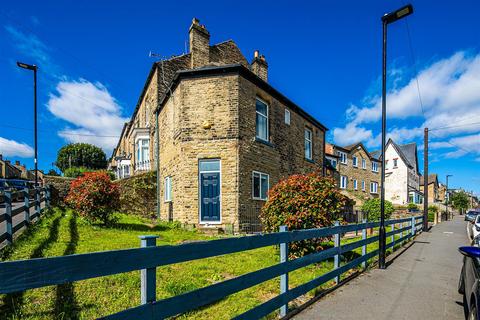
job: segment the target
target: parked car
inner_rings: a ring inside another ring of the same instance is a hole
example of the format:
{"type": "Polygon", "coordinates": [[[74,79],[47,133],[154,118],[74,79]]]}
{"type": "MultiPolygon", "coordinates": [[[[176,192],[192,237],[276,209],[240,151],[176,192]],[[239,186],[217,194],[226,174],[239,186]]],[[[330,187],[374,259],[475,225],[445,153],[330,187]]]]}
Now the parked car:
{"type": "Polygon", "coordinates": [[[463,303],[466,319],[476,320],[480,318],[480,289],[479,285],[480,269],[480,247],[470,246],[472,247],[460,247],[459,250],[464,256],[463,265],[460,276],[458,288],[458,292],[463,295],[463,303]]]}
{"type": "Polygon", "coordinates": [[[480,211],[474,210],[469,210],[465,215],[465,216],[464,220],[467,221],[473,222],[474,221],[476,216],[480,214],[480,211]]]}

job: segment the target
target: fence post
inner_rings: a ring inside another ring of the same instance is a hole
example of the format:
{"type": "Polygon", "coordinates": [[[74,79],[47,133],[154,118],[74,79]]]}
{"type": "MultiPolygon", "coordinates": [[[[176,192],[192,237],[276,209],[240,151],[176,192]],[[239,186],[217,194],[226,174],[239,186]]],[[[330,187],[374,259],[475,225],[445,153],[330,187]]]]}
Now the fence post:
{"type": "Polygon", "coordinates": [[[35,187],[35,212],[37,216],[37,218],[39,218],[41,209],[40,202],[40,196],[39,187],[35,187]]]}
{"type": "MultiPolygon", "coordinates": [[[[156,300],[156,268],[141,269],[141,304],[145,304],[153,302],[156,300]]],[[[141,247],[143,248],[156,246],[156,240],[159,236],[151,235],[143,235],[138,237],[141,239],[141,247]]]]}
{"type": "Polygon", "coordinates": [[[30,217],[29,198],[29,191],[28,187],[23,189],[24,199],[24,211],[25,209],[24,216],[24,220],[26,221],[27,225],[30,223],[30,217]]]}
{"type": "MultiPolygon", "coordinates": [[[[392,249],[392,253],[394,250],[395,240],[395,236],[393,233],[391,236],[392,249]]],[[[395,229],[395,225],[393,222],[391,225],[391,231],[393,232],[395,229]]]]}
{"type": "Polygon", "coordinates": [[[415,226],[415,218],[416,217],[412,216],[411,221],[411,234],[412,238],[414,237],[416,233],[415,226]]]}
{"type": "Polygon", "coordinates": [[[49,208],[50,208],[50,201],[51,193],[50,189],[51,185],[46,185],[45,190],[45,195],[46,207],[49,208]]]}
{"type": "MultiPolygon", "coordinates": [[[[367,227],[365,226],[362,230],[362,240],[366,240],[367,238],[367,227]]],[[[365,256],[367,252],[367,246],[365,243],[362,247],[362,256],[365,256]]],[[[362,262],[362,268],[365,269],[366,269],[366,261],[362,262]]],[[[363,218],[362,223],[366,224],[368,220],[364,219],[363,218]]]]}
{"type": "MultiPolygon", "coordinates": [[[[283,263],[288,261],[288,242],[283,242],[285,243],[280,243],[280,263],[283,263]]],[[[288,273],[287,273],[280,275],[280,294],[286,293],[288,290],[288,273]]],[[[285,317],[288,311],[288,303],[286,304],[281,306],[280,309],[280,317],[285,317]]],[[[279,232],[287,232],[288,230],[287,226],[283,225],[279,227],[279,232]]]]}
{"type": "Polygon", "coordinates": [[[6,237],[7,244],[12,244],[13,240],[12,225],[12,195],[11,191],[5,191],[4,195],[5,203],[6,215],[5,219],[6,225],[6,233],[7,239],[6,237]]]}
{"type": "MultiPolygon", "coordinates": [[[[334,247],[339,248],[340,246],[340,233],[337,231],[334,236],[334,247]]],[[[339,268],[339,254],[337,253],[334,257],[334,270],[339,268]]],[[[337,283],[338,285],[340,277],[338,276],[336,276],[334,280],[336,285],[337,283]]],[[[340,225],[338,220],[336,220],[334,226],[337,227],[340,225]]],[[[338,231],[338,228],[337,229],[338,231]]]]}

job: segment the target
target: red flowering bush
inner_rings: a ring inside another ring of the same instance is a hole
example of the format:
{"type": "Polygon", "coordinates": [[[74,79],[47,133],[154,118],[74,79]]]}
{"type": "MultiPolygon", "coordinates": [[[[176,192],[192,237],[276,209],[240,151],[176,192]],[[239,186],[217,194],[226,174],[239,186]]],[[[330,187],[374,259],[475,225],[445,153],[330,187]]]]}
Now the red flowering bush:
{"type": "MultiPolygon", "coordinates": [[[[330,226],[346,204],[348,199],[339,192],[333,179],[323,176],[318,172],[302,175],[293,175],[277,183],[269,192],[269,197],[261,212],[260,217],[265,232],[278,232],[280,226],[285,225],[291,230],[319,228],[330,226]]],[[[290,243],[290,254],[293,258],[303,256],[323,249],[322,244],[327,239],[319,238],[290,243]]]]}
{"type": "Polygon", "coordinates": [[[104,172],[88,172],[71,182],[69,194],[66,198],[66,203],[70,205],[79,215],[83,216],[88,220],[92,222],[102,222],[103,224],[107,224],[112,221],[112,213],[118,208],[119,202],[119,193],[118,186],[112,183],[109,175],[104,172]]]}

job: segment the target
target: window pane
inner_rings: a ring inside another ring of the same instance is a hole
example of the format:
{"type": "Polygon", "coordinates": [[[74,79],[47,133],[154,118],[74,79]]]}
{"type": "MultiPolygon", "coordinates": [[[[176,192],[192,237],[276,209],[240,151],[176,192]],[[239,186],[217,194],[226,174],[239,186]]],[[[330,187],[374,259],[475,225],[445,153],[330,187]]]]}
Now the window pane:
{"type": "Polygon", "coordinates": [[[267,110],[268,108],[266,104],[261,101],[257,99],[256,102],[256,111],[264,115],[265,116],[267,116],[267,110]]]}
{"type": "Polygon", "coordinates": [[[285,122],[286,124],[290,124],[290,111],[286,109],[285,110],[285,122]]]}
{"type": "Polygon", "coordinates": [[[258,113],[256,115],[256,136],[261,139],[266,140],[268,139],[268,129],[267,118],[264,116],[258,113]]]}
{"type": "Polygon", "coordinates": [[[311,142],[310,142],[306,140],[305,141],[305,156],[307,159],[311,159],[311,142]]]}
{"type": "Polygon", "coordinates": [[[267,198],[268,186],[268,176],[266,175],[261,175],[261,197],[262,199],[266,199],[267,198]]]}
{"type": "Polygon", "coordinates": [[[253,173],[253,197],[256,198],[260,198],[260,177],[258,173],[253,173]]]}
{"type": "Polygon", "coordinates": [[[199,167],[200,171],[220,171],[220,160],[216,159],[212,160],[201,160],[199,163],[199,167]]]}

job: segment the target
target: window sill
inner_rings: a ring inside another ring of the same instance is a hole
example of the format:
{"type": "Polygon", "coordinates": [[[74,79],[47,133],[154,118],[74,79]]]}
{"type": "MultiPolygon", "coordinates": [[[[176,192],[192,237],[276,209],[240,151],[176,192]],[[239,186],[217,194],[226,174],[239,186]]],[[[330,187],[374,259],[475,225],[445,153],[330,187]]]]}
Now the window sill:
{"type": "Polygon", "coordinates": [[[305,158],[304,157],[305,161],[312,163],[314,163],[316,162],[312,159],[305,158]]]}
{"type": "Polygon", "coordinates": [[[252,200],[262,201],[266,201],[269,199],[265,198],[266,199],[252,197],[252,200]]]}
{"type": "Polygon", "coordinates": [[[275,146],[270,142],[257,137],[255,137],[255,141],[263,144],[273,148],[275,146]]]}
{"type": "Polygon", "coordinates": [[[170,200],[165,200],[164,203],[171,203],[174,201],[170,200]]]}

